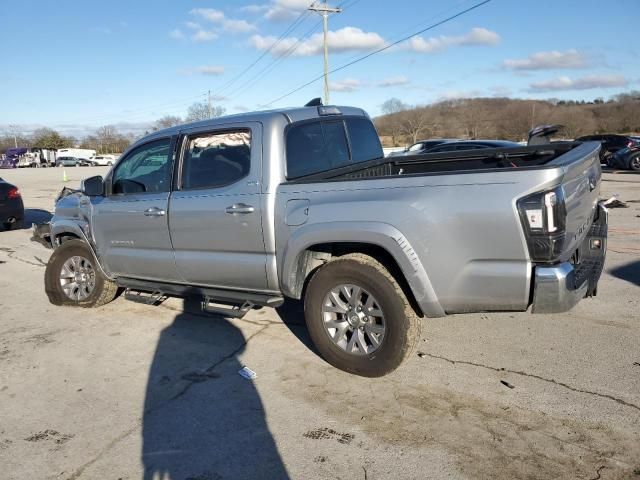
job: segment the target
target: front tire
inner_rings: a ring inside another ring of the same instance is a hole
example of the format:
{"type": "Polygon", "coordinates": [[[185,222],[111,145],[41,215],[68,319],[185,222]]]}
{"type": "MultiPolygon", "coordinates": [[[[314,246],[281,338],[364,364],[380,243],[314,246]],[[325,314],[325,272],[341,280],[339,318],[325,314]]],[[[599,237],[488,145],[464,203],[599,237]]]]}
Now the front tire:
{"type": "Polygon", "coordinates": [[[81,240],[74,239],[65,242],[53,252],[47,265],[45,273],[45,290],[50,302],[55,305],[60,305],[86,307],[97,307],[105,304],[113,300],[117,293],[117,285],[102,275],[92,252],[88,245],[81,240]]]}
{"type": "Polygon", "coordinates": [[[378,377],[388,374],[400,366],[411,354],[420,337],[421,320],[412,307],[403,290],[396,280],[382,264],[370,256],[362,254],[349,254],[333,260],[318,270],[309,281],[305,297],[305,318],[311,338],[320,354],[328,363],[344,371],[366,377],[378,377]]]}
{"type": "Polygon", "coordinates": [[[629,164],[629,168],[634,171],[640,171],[640,155],[636,155],[630,159],[629,164]]]}

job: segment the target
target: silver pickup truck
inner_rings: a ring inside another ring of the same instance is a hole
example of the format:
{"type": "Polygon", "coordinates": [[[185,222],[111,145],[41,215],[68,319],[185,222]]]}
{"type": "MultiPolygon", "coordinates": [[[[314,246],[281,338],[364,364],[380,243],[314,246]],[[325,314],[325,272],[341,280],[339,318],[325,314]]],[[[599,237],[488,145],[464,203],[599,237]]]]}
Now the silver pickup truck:
{"type": "Polygon", "coordinates": [[[60,197],[50,224],[37,230],[54,248],[45,276],[46,293],[53,304],[97,307],[112,300],[121,288],[131,297],[146,294],[152,301],[163,295],[200,295],[204,309],[237,318],[255,306],[280,306],[286,297],[304,300],[306,322],[311,337],[322,357],[338,368],[364,376],[381,376],[395,369],[411,352],[420,336],[422,317],[438,317],[454,313],[489,311],[526,311],[549,313],[567,311],[585,296],[595,295],[606,252],[607,213],[598,203],[600,182],[599,143],[557,142],[540,145],[385,158],[374,126],[364,110],[350,107],[309,106],[217,118],[155,132],[131,146],[105,176],[85,179],[80,190],[60,197]]]}

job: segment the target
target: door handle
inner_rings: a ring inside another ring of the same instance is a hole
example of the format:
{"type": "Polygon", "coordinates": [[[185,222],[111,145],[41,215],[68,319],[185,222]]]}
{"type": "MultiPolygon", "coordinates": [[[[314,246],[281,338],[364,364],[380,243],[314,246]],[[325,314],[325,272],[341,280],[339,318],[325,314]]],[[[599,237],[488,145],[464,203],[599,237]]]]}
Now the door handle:
{"type": "Polygon", "coordinates": [[[242,203],[238,203],[240,204],[235,204],[230,206],[226,208],[226,213],[231,214],[247,214],[252,213],[256,210],[253,206],[242,203]]]}
{"type": "Polygon", "coordinates": [[[161,209],[157,207],[151,207],[144,211],[144,215],[147,216],[163,216],[166,214],[165,210],[161,209]]]}

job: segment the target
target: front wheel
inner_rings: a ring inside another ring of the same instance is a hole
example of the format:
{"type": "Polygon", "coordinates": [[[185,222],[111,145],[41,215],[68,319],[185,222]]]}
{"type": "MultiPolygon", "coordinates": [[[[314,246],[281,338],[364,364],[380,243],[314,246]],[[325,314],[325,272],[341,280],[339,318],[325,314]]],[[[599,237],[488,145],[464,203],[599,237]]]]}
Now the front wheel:
{"type": "Polygon", "coordinates": [[[55,249],[47,265],[45,273],[45,290],[50,302],[55,305],[62,305],[88,307],[98,307],[111,301],[115,298],[117,291],[117,285],[103,276],[98,268],[93,253],[87,244],[80,240],[68,240],[59,247],[55,249]]]}
{"type": "Polygon", "coordinates": [[[637,155],[630,159],[629,164],[629,168],[634,171],[640,171],[640,155],[637,155]]]}
{"type": "Polygon", "coordinates": [[[382,264],[370,256],[362,254],[349,254],[333,260],[318,270],[309,282],[305,297],[305,318],[310,335],[321,356],[332,365],[344,371],[367,377],[380,377],[398,368],[404,360],[410,356],[420,336],[421,320],[410,304],[404,292],[396,280],[382,264]]]}

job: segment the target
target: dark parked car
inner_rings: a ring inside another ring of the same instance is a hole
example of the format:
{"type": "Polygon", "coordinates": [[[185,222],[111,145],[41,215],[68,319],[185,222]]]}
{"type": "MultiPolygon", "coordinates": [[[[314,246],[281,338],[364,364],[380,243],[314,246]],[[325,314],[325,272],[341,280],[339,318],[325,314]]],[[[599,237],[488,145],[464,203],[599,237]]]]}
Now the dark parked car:
{"type": "Polygon", "coordinates": [[[16,186],[9,183],[0,178],[0,227],[6,230],[21,228],[24,217],[24,208],[22,199],[19,190],[16,186]]]}
{"type": "Polygon", "coordinates": [[[58,167],[59,165],[64,167],[69,166],[94,166],[94,162],[91,159],[79,157],[73,157],[65,156],[63,157],[59,157],[56,163],[58,167]]]}
{"type": "Polygon", "coordinates": [[[436,153],[468,150],[494,148],[507,148],[520,147],[521,145],[515,142],[500,140],[469,140],[467,141],[457,141],[447,142],[433,147],[421,153],[436,153]]]}
{"type": "Polygon", "coordinates": [[[638,145],[639,141],[633,137],[613,134],[602,134],[598,135],[590,135],[577,138],[576,141],[601,141],[602,147],[600,154],[601,163],[610,166],[613,154],[620,150],[638,145]]]}
{"type": "Polygon", "coordinates": [[[636,145],[619,150],[612,155],[609,159],[608,165],[613,168],[617,168],[628,169],[636,171],[640,171],[640,144],[636,144],[636,145]]]}
{"type": "Polygon", "coordinates": [[[412,145],[408,148],[403,151],[397,152],[393,152],[388,156],[413,155],[423,153],[427,150],[435,146],[448,142],[456,140],[448,139],[432,139],[428,140],[423,140],[416,143],[412,145]]]}

